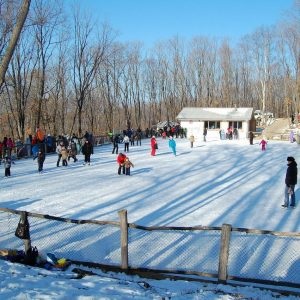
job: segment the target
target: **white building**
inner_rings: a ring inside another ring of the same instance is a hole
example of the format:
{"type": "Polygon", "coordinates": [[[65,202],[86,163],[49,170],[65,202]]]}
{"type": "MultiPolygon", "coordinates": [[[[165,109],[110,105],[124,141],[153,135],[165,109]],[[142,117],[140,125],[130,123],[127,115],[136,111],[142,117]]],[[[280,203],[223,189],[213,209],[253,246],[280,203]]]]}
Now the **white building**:
{"type": "Polygon", "coordinates": [[[229,127],[238,129],[239,137],[240,139],[244,139],[248,137],[249,131],[255,131],[255,121],[253,113],[253,108],[210,108],[190,107],[186,107],[178,114],[177,119],[180,123],[181,127],[187,129],[187,137],[193,134],[196,139],[203,139],[203,134],[204,128],[207,128],[207,140],[211,140],[220,139],[220,130],[222,130],[226,133],[229,127]]]}

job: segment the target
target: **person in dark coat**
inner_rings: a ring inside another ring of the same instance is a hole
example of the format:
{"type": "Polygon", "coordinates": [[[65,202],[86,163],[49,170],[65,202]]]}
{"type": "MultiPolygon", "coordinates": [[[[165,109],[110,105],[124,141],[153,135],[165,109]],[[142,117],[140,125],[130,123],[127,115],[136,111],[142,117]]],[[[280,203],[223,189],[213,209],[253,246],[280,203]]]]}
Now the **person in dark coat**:
{"type": "Polygon", "coordinates": [[[42,145],[40,145],[39,148],[39,150],[37,154],[38,168],[38,172],[41,173],[43,172],[43,166],[45,159],[45,147],[42,145]]]}
{"type": "Polygon", "coordinates": [[[290,207],[294,208],[296,199],[295,198],[295,192],[294,190],[297,183],[297,164],[294,158],[294,157],[289,156],[288,158],[287,156],[287,165],[288,167],[286,172],[285,183],[285,196],[284,203],[281,207],[288,207],[289,205],[290,204],[290,207]],[[290,199],[290,203],[289,202],[290,199]]]}
{"type": "Polygon", "coordinates": [[[250,145],[254,145],[253,144],[254,135],[252,131],[250,131],[249,134],[249,139],[250,145]]]}
{"type": "Polygon", "coordinates": [[[89,140],[86,140],[82,148],[82,153],[83,153],[85,157],[84,160],[84,165],[86,165],[86,164],[90,165],[90,157],[93,153],[93,146],[89,140]]]}
{"type": "Polygon", "coordinates": [[[206,142],[207,130],[209,129],[205,128],[204,127],[203,134],[203,141],[206,142]]]}
{"type": "Polygon", "coordinates": [[[119,139],[118,135],[115,135],[113,139],[113,147],[112,154],[114,154],[115,150],[117,155],[118,153],[118,147],[119,139]]]}

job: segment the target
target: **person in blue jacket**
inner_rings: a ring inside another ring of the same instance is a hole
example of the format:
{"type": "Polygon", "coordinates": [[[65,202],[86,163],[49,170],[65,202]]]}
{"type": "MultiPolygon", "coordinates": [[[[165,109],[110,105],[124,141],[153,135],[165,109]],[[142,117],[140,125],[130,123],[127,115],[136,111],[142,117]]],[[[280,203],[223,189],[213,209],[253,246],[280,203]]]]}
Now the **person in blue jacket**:
{"type": "Polygon", "coordinates": [[[169,146],[171,149],[174,155],[176,156],[176,143],[172,136],[170,136],[169,139],[169,146]]]}

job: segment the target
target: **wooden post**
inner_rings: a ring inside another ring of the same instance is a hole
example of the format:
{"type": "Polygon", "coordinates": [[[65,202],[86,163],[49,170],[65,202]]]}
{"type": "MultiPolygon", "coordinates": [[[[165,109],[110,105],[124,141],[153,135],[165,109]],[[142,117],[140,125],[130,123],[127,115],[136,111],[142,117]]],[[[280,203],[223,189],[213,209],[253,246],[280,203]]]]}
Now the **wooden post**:
{"type": "Polygon", "coordinates": [[[118,213],[120,220],[121,240],[121,268],[124,269],[128,269],[128,227],[127,214],[127,210],[122,210],[118,212],[118,213]]]}
{"type": "Polygon", "coordinates": [[[221,243],[219,259],[218,282],[222,283],[226,283],[227,277],[227,270],[229,253],[229,249],[230,239],[232,227],[230,224],[224,224],[222,225],[221,238],[221,243]]]}

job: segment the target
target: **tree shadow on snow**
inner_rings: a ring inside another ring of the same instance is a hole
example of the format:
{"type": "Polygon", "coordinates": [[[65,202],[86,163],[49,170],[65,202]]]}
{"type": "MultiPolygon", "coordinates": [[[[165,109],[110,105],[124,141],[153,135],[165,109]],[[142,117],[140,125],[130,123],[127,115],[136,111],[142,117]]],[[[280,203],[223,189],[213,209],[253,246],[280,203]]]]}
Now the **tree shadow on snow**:
{"type": "Polygon", "coordinates": [[[147,168],[142,168],[135,170],[131,171],[131,175],[135,175],[143,173],[148,173],[152,171],[154,169],[149,167],[147,168]]]}

